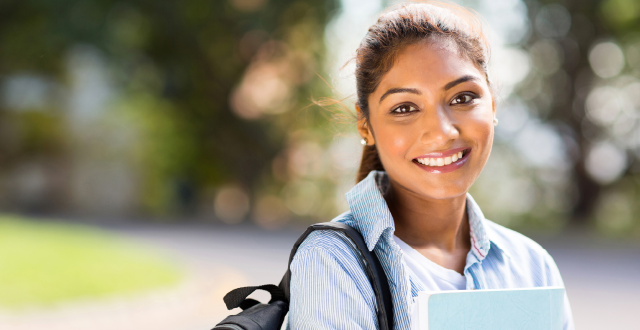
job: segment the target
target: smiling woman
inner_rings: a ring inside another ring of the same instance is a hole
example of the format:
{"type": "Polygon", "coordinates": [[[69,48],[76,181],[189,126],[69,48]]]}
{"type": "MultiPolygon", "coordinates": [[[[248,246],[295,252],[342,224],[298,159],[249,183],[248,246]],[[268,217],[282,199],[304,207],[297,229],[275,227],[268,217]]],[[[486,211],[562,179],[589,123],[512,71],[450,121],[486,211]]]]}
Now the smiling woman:
{"type": "MultiPolygon", "coordinates": [[[[493,144],[496,106],[488,71],[489,47],[478,18],[462,7],[439,3],[407,3],[390,9],[371,27],[357,50],[356,67],[358,130],[365,144],[356,186],[346,195],[350,210],[333,220],[356,228],[380,260],[388,279],[393,302],[393,329],[410,329],[416,318],[412,313],[414,300],[421,291],[500,289],[563,286],[562,278],[553,260],[543,248],[528,238],[485,219],[480,209],[468,192],[487,162],[493,144]]],[[[332,232],[313,232],[300,246],[291,264],[290,305],[289,326],[293,329],[379,329],[374,293],[355,253],[341,234],[332,232]]],[[[573,329],[571,310],[565,294],[563,311],[564,329],[573,329]]]]}

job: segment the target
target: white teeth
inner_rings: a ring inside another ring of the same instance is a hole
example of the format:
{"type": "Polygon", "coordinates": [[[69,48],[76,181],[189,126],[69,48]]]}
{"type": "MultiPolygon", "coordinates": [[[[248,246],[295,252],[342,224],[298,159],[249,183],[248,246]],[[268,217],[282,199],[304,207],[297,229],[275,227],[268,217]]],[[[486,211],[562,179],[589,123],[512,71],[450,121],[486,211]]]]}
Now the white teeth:
{"type": "Polygon", "coordinates": [[[463,154],[462,150],[461,152],[456,153],[451,156],[446,157],[442,158],[417,158],[417,161],[421,164],[428,166],[442,166],[449,165],[453,163],[462,158],[463,154]]]}

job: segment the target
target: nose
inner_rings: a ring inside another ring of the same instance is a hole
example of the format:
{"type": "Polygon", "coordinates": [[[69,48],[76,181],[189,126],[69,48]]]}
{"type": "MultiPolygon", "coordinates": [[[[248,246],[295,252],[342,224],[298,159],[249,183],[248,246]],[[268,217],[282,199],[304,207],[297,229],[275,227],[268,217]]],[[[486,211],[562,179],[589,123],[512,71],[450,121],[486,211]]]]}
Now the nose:
{"type": "Polygon", "coordinates": [[[442,106],[436,106],[429,109],[427,109],[421,119],[422,133],[420,138],[421,142],[434,148],[446,145],[450,141],[457,138],[459,135],[458,129],[454,123],[450,113],[442,106]]]}

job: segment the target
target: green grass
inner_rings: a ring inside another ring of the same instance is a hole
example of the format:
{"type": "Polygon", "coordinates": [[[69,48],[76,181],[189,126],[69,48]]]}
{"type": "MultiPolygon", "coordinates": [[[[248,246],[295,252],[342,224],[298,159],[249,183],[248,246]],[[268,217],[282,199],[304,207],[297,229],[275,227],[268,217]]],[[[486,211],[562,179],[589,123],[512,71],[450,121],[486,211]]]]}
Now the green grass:
{"type": "Polygon", "coordinates": [[[37,306],[47,306],[61,302],[76,299],[96,298],[117,295],[128,295],[175,284],[182,278],[181,268],[164,258],[161,254],[119,238],[114,234],[84,226],[46,222],[42,221],[34,222],[11,216],[0,216],[0,309],[16,310],[37,306]]]}

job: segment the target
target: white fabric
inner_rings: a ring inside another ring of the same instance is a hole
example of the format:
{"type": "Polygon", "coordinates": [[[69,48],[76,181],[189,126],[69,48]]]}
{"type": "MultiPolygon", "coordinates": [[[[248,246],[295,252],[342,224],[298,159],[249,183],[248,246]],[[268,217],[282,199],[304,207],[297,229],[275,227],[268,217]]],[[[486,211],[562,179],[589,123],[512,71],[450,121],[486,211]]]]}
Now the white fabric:
{"type": "Polygon", "coordinates": [[[424,287],[426,291],[458,290],[462,290],[466,289],[466,277],[453,270],[445,268],[433,262],[413,248],[394,235],[394,239],[404,253],[404,261],[409,269],[414,274],[416,278],[424,287]]]}

